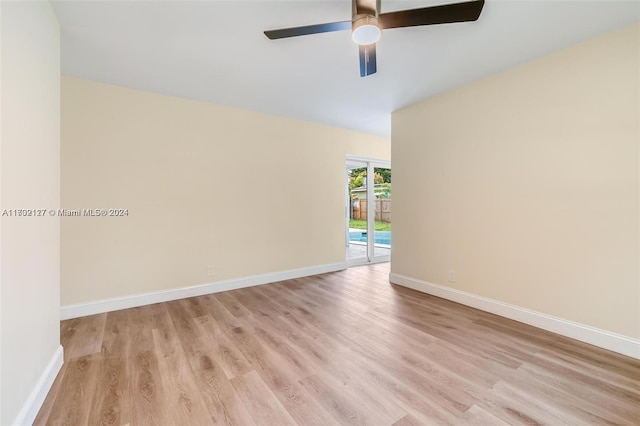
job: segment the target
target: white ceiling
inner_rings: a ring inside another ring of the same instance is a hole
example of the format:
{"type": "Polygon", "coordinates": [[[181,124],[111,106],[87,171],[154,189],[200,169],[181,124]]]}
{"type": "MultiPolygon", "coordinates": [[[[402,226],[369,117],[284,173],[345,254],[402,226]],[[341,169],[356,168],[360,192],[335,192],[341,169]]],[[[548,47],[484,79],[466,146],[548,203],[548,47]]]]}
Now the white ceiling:
{"type": "MultiPolygon", "coordinates": [[[[64,74],[171,95],[201,100],[331,125],[386,136],[390,135],[390,113],[417,101],[526,62],[575,43],[640,20],[640,1],[518,1],[487,1],[478,22],[386,30],[377,46],[378,73],[366,78],[359,78],[358,50],[348,31],[270,41],[262,34],[263,30],[351,19],[350,0],[328,1],[209,0],[205,1],[53,1],[62,28],[62,70],[64,74]]],[[[383,1],[382,12],[456,2],[461,0],[383,1]]]]}

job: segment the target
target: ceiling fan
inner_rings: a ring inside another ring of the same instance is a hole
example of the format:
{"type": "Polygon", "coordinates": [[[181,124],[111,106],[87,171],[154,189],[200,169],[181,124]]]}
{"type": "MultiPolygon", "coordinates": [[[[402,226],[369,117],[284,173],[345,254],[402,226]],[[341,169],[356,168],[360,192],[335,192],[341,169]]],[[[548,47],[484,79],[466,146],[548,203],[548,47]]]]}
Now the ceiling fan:
{"type": "Polygon", "coordinates": [[[478,19],[484,4],[484,0],[480,0],[384,13],[380,13],[381,0],[352,0],[352,20],[281,29],[264,31],[264,33],[270,40],[322,33],[339,31],[351,29],[353,41],[359,45],[360,76],[364,77],[376,73],[377,69],[376,60],[376,43],[380,38],[382,30],[405,27],[474,21],[478,19]]]}

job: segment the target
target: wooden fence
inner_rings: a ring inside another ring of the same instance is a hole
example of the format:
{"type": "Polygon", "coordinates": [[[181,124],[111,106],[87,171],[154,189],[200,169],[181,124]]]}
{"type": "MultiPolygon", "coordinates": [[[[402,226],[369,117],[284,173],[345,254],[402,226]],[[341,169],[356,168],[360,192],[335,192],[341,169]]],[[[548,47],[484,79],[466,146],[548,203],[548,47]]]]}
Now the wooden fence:
{"type": "MultiPolygon", "coordinates": [[[[391,199],[375,199],[375,220],[390,223],[391,221],[391,199]]],[[[358,220],[367,220],[367,200],[354,200],[351,204],[352,213],[351,218],[358,220]]]]}

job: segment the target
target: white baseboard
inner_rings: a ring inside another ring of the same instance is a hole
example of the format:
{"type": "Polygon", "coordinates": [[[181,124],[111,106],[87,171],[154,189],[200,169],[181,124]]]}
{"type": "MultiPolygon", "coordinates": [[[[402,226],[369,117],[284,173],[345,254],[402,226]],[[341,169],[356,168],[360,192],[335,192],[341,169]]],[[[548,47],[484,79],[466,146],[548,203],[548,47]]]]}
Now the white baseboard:
{"type": "Polygon", "coordinates": [[[397,274],[391,273],[389,276],[390,282],[478,309],[543,329],[634,358],[640,359],[640,340],[621,335],[531,310],[440,285],[397,274]]]}
{"type": "Polygon", "coordinates": [[[347,269],[346,261],[341,263],[330,264],[253,276],[249,277],[221,281],[200,285],[116,298],[104,299],[87,303],[61,306],[60,311],[60,318],[63,320],[146,305],[225,291],[272,283],[285,280],[298,278],[347,269]]]}
{"type": "Polygon", "coordinates": [[[50,361],[41,375],[29,396],[25,402],[13,423],[15,425],[32,425],[55,379],[63,364],[63,348],[60,344],[54,353],[50,361]]]}

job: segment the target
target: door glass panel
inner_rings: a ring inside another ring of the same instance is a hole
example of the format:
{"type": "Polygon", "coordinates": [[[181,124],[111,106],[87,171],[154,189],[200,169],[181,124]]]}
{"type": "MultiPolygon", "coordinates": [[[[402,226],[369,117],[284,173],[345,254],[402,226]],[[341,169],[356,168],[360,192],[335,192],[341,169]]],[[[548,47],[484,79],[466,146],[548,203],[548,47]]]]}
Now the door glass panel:
{"type": "Polygon", "coordinates": [[[379,168],[375,167],[374,172],[375,215],[374,240],[374,257],[387,256],[391,255],[391,243],[392,239],[391,224],[392,187],[391,186],[391,169],[387,168],[379,168]]]}
{"type": "Polygon", "coordinates": [[[366,163],[361,164],[350,164],[348,167],[348,197],[349,201],[348,216],[348,236],[347,259],[350,261],[368,261],[367,248],[368,239],[367,226],[367,170],[366,163]]]}

